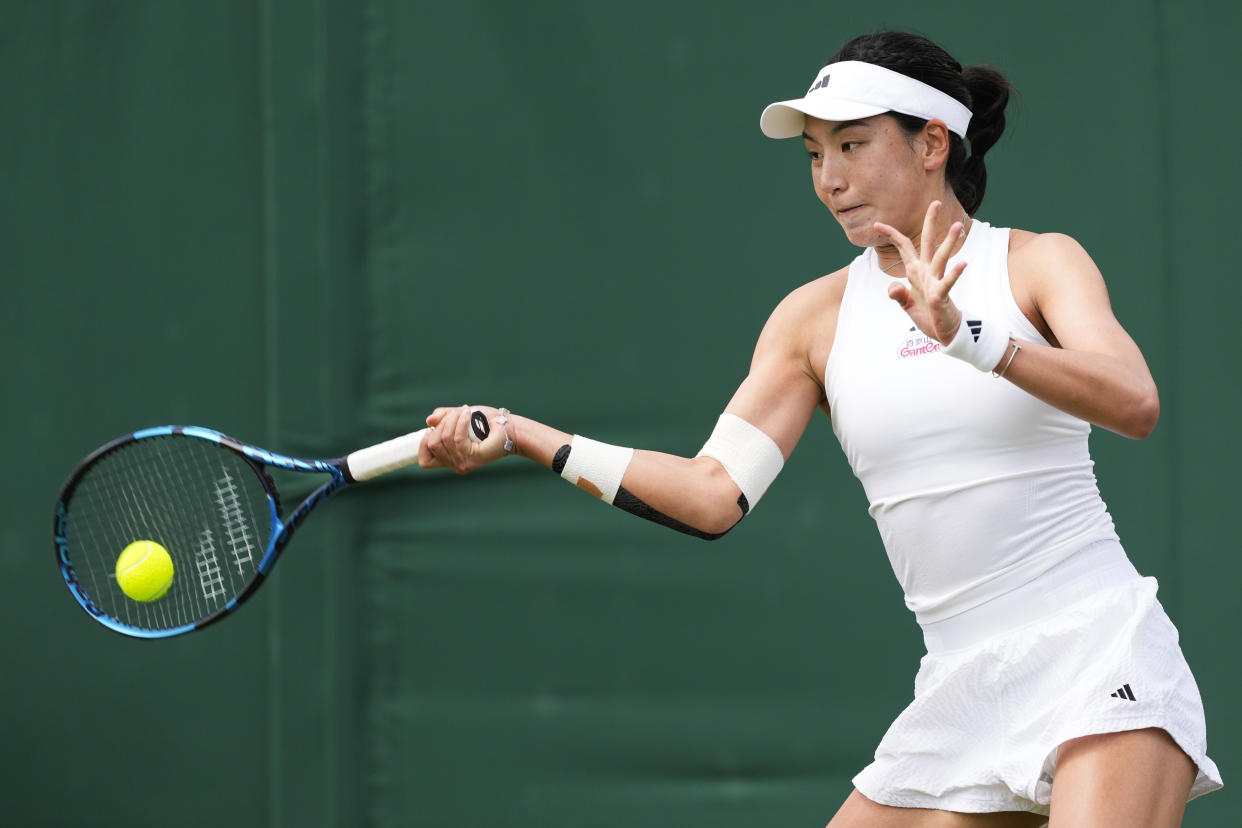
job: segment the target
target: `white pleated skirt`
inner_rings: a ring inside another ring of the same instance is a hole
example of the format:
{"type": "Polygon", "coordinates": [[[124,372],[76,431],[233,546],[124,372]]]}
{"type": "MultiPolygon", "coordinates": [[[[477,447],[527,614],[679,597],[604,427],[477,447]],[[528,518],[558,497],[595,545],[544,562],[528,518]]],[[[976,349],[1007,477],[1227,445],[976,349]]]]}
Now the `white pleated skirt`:
{"type": "Polygon", "coordinates": [[[1081,736],[1148,728],[1165,729],[1199,768],[1190,799],[1221,787],[1220,773],[1206,752],[1206,728],[1200,693],[1179,646],[1178,632],[1157,600],[1157,581],[1138,574],[1117,542],[1107,541],[1084,548],[1029,584],[961,614],[923,627],[927,649],[916,677],[914,699],[886,732],[871,763],[852,780],[860,793],[881,804],[965,812],[1027,811],[1048,814],[1059,744],[1081,736]]]}

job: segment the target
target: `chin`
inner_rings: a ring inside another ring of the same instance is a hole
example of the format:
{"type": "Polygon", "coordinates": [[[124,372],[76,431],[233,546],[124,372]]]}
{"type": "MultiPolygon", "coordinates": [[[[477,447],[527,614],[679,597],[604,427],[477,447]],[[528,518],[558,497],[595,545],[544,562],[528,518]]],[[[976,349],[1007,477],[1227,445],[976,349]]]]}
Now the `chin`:
{"type": "Polygon", "coordinates": [[[887,239],[879,234],[874,229],[858,227],[850,229],[842,228],[848,241],[853,245],[860,248],[877,247],[887,242],[887,239]]]}

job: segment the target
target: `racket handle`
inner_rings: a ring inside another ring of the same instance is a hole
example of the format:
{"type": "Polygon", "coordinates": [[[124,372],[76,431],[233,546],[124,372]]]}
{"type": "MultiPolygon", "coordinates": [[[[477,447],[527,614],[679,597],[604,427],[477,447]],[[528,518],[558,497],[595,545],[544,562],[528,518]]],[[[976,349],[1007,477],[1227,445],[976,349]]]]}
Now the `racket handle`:
{"type": "Polygon", "coordinates": [[[351,453],[344,459],[343,468],[348,478],[354,481],[364,481],[417,462],[420,445],[428,429],[425,428],[351,453]]]}
{"type": "MultiPolygon", "coordinates": [[[[420,445],[429,429],[425,428],[351,453],[343,460],[343,470],[349,480],[364,481],[418,462],[420,445]]],[[[471,413],[471,426],[468,432],[474,441],[483,441],[491,434],[490,424],[485,414],[476,410],[471,413]]]]}

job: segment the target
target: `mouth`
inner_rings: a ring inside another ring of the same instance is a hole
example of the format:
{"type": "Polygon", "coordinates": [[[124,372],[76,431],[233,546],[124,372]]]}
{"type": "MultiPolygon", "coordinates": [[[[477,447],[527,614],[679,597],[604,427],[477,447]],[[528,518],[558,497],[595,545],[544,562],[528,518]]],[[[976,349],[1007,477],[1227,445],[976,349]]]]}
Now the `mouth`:
{"type": "Polygon", "coordinates": [[[861,209],[863,205],[855,205],[850,207],[837,209],[835,214],[839,217],[844,217],[852,215],[861,209]]]}

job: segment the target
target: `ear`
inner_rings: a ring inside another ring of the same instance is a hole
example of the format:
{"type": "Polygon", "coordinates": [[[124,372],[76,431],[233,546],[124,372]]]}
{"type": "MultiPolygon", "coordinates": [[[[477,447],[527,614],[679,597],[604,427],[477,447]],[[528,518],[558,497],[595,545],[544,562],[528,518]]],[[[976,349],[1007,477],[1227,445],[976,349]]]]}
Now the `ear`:
{"type": "Polygon", "coordinates": [[[922,162],[926,170],[940,169],[946,166],[949,155],[951,134],[946,124],[941,119],[932,119],[925,124],[923,132],[922,162]]]}

